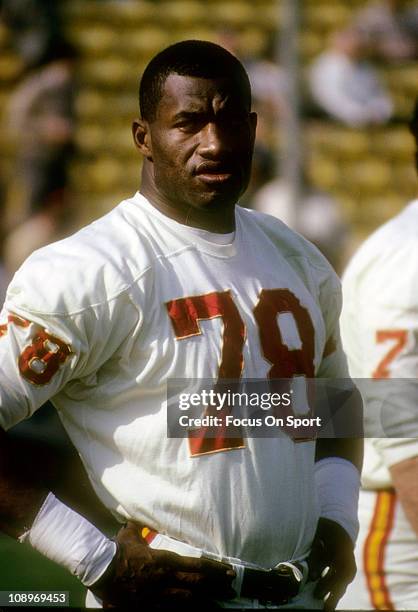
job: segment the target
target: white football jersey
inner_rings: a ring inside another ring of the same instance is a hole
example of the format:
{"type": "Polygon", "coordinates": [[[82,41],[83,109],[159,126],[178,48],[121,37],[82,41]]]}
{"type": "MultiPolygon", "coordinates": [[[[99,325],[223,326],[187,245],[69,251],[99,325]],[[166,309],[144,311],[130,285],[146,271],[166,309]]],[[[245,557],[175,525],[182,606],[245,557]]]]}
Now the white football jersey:
{"type": "MultiPolygon", "coordinates": [[[[368,238],[351,260],[343,279],[343,308],[341,320],[341,334],[349,365],[350,375],[354,378],[418,378],[418,200],[414,200],[398,215],[382,226],[368,238]]],[[[362,482],[365,488],[376,489],[391,487],[389,467],[405,459],[418,455],[418,439],[407,437],[384,437],[366,439],[362,482]]],[[[401,430],[406,424],[401,422],[406,416],[412,421],[418,422],[418,405],[415,386],[408,387],[408,383],[397,380],[393,384],[393,409],[391,413],[392,425],[401,430]],[[400,401],[404,404],[400,410],[400,401]]],[[[372,385],[363,387],[366,391],[365,412],[366,419],[372,402],[367,400],[367,390],[372,391],[372,385]]]]}
{"type": "Polygon", "coordinates": [[[68,238],[35,252],[17,273],[8,291],[0,328],[0,424],[7,429],[33,413],[46,400],[51,398],[69,435],[80,454],[98,496],[122,520],[128,518],[210,552],[270,567],[281,561],[306,555],[318,520],[318,505],[313,479],[314,441],[295,443],[289,438],[248,438],[237,448],[216,449],[199,455],[187,439],[167,438],[167,383],[170,379],[291,377],[295,374],[325,377],[347,377],[346,363],[339,341],[340,288],[338,278],[316,248],[275,218],[237,207],[235,235],[231,243],[221,244],[163,215],[138,193],[115,208],[112,212],[68,238]]]}

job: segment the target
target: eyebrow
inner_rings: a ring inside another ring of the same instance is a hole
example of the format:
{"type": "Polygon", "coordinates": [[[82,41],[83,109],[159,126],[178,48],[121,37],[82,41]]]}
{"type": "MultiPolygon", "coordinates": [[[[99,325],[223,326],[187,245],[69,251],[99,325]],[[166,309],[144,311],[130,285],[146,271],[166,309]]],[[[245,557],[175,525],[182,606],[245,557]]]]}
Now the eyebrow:
{"type": "MultiPolygon", "coordinates": [[[[173,116],[173,120],[174,122],[179,120],[192,119],[203,116],[211,116],[213,113],[213,109],[209,108],[201,107],[197,106],[193,107],[192,106],[187,109],[181,110],[173,116]]],[[[219,117],[232,111],[237,112],[235,107],[230,104],[226,104],[223,108],[219,109],[218,113],[219,117]]]]}
{"type": "Polygon", "coordinates": [[[181,119],[193,118],[197,115],[204,115],[208,112],[204,109],[196,109],[198,108],[194,109],[180,111],[174,115],[173,120],[175,121],[181,119]]]}

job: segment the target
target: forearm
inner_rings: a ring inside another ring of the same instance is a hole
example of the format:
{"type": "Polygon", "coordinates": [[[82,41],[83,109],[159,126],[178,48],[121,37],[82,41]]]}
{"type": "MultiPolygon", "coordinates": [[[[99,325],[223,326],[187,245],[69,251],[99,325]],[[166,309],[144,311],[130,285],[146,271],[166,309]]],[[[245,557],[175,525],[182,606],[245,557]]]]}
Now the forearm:
{"type": "Polygon", "coordinates": [[[40,508],[48,493],[47,488],[43,486],[39,475],[30,463],[24,469],[23,458],[18,445],[8,435],[0,426],[0,530],[17,539],[21,535],[31,526],[40,508]]]}
{"type": "Polygon", "coordinates": [[[357,388],[352,384],[340,384],[328,390],[328,407],[332,416],[331,424],[333,425],[335,432],[334,437],[318,437],[316,444],[316,448],[315,461],[318,462],[329,457],[338,457],[346,460],[350,462],[361,472],[363,461],[363,400],[357,388]]]}
{"type": "Polygon", "coordinates": [[[324,439],[317,440],[316,458],[314,474],[320,508],[320,516],[333,521],[342,526],[349,535],[353,545],[357,539],[359,525],[357,513],[360,482],[360,472],[362,463],[363,445],[361,439],[324,439]]]}
{"type": "Polygon", "coordinates": [[[418,536],[418,457],[413,457],[391,466],[390,471],[393,484],[406,516],[414,531],[418,536]]]}
{"type": "Polygon", "coordinates": [[[315,461],[317,462],[328,457],[339,457],[353,463],[360,473],[363,461],[363,439],[359,438],[319,438],[316,443],[315,461]]]}
{"type": "Polygon", "coordinates": [[[25,443],[21,448],[0,428],[0,529],[12,537],[29,544],[48,558],[66,568],[88,586],[96,582],[102,575],[115,555],[116,545],[83,516],[79,514],[54,496],[42,483],[39,475],[42,471],[42,461],[31,462],[28,457],[22,458],[25,454],[25,443]]]}

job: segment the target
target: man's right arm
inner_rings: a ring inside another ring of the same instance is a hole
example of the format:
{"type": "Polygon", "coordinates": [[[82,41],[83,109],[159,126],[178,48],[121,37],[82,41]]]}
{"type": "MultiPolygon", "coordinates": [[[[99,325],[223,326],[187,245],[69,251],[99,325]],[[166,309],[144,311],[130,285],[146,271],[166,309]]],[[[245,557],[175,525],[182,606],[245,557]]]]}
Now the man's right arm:
{"type": "MultiPolygon", "coordinates": [[[[133,603],[148,597],[150,604],[161,598],[194,600],[195,609],[203,600],[223,599],[235,596],[230,584],[234,577],[230,566],[205,559],[185,558],[170,552],[151,549],[135,527],[121,530],[115,541],[111,540],[84,516],[84,507],[73,503],[71,496],[63,497],[60,491],[44,480],[46,471],[41,458],[42,453],[32,461],[29,440],[17,441],[10,431],[19,422],[29,417],[45,402],[56,395],[73,379],[82,376],[86,369],[95,371],[112,356],[112,347],[119,346],[120,342],[137,322],[137,312],[118,308],[114,317],[104,322],[97,312],[90,309],[76,317],[42,316],[39,308],[28,314],[15,304],[4,310],[0,316],[0,530],[26,544],[30,545],[46,557],[66,568],[85,585],[105,598],[105,602],[133,603]],[[110,343],[107,334],[98,333],[97,320],[109,332],[110,326],[114,332],[110,343]]],[[[10,295],[26,294],[24,289],[17,287],[10,295]]]]}
{"type": "Polygon", "coordinates": [[[139,526],[130,523],[119,531],[115,542],[110,540],[83,517],[65,505],[44,487],[35,470],[26,471],[21,458],[25,445],[18,445],[0,426],[0,529],[15,539],[22,538],[46,556],[67,568],[108,605],[135,605],[140,601],[152,610],[154,605],[181,606],[183,610],[193,609],[214,597],[221,599],[234,597],[235,593],[231,586],[235,574],[229,565],[205,559],[185,557],[167,551],[151,549],[141,535],[139,526]]]}

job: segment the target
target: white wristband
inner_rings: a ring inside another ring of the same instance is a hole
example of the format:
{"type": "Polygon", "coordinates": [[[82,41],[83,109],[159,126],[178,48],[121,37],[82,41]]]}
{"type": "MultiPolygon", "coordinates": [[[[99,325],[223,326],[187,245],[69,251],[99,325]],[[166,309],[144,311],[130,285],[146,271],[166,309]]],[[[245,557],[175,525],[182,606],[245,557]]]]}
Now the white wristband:
{"type": "Polygon", "coordinates": [[[116,543],[110,540],[91,523],[57,499],[53,494],[49,493],[38,513],[31,528],[18,539],[22,542],[28,542],[34,548],[51,560],[67,568],[71,573],[79,578],[84,585],[89,586],[95,583],[104,573],[116,553],[116,543]]]}
{"type": "Polygon", "coordinates": [[[341,525],[347,532],[354,544],[357,538],[359,529],[358,513],[358,502],[360,483],[360,476],[359,472],[353,464],[349,461],[339,457],[327,457],[315,463],[315,481],[320,507],[320,516],[334,521],[341,525]]]}

